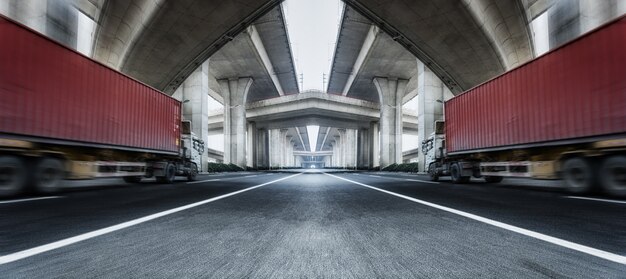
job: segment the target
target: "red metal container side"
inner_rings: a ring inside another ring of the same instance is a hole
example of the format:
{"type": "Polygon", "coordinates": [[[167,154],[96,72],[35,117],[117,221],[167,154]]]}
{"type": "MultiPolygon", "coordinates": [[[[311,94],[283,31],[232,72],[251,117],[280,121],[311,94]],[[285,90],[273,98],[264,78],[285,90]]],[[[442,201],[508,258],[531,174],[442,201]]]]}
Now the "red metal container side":
{"type": "Polygon", "coordinates": [[[446,102],[445,109],[447,152],[451,153],[508,146],[548,142],[569,139],[581,139],[589,137],[626,133],[626,17],[623,17],[549,53],[472,89],[446,102]]]}
{"type": "Polygon", "coordinates": [[[180,102],[150,87],[90,59],[5,18],[0,17],[0,133],[38,137],[44,139],[56,139],[102,145],[107,145],[169,153],[177,153],[180,137],[180,102]]]}

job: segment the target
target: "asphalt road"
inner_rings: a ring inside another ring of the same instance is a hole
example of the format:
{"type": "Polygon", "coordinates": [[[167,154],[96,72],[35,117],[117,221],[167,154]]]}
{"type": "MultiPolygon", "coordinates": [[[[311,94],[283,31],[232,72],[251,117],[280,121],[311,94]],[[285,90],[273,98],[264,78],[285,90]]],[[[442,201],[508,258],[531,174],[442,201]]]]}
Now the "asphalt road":
{"type": "Polygon", "coordinates": [[[586,199],[573,198],[559,191],[539,189],[521,180],[506,180],[503,185],[432,183],[422,176],[384,173],[236,173],[232,174],[201,176],[195,183],[179,182],[168,186],[151,182],[138,185],[125,185],[116,180],[82,183],[68,182],[72,189],[51,197],[24,197],[20,200],[0,200],[0,278],[165,278],[180,277],[203,278],[549,278],[626,278],[626,200],[586,199]]]}

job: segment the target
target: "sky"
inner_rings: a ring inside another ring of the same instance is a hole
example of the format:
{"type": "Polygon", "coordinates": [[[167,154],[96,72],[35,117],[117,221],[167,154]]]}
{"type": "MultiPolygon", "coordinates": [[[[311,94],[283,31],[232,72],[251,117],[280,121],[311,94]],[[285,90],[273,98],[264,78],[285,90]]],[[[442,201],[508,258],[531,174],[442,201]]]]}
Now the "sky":
{"type": "Polygon", "coordinates": [[[287,27],[296,66],[296,70],[301,91],[312,90],[317,90],[326,91],[328,76],[338,33],[343,4],[340,0],[286,0],[283,4],[287,27]],[[324,83],[324,74],[327,80],[324,83]]]}

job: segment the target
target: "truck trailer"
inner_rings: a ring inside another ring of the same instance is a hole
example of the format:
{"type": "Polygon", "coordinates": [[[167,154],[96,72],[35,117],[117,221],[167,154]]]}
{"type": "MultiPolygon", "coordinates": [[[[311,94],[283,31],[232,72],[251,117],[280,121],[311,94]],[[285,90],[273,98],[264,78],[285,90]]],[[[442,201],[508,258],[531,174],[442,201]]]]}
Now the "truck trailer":
{"type": "Polygon", "coordinates": [[[432,180],[436,181],[442,176],[451,176],[453,183],[467,183],[472,176],[478,178],[483,177],[488,184],[502,181],[503,177],[520,177],[540,179],[563,179],[565,188],[573,193],[584,193],[600,191],[617,196],[626,196],[626,17],[621,17],[531,61],[456,96],[444,103],[444,121],[435,124],[435,132],[426,140],[422,141],[422,151],[426,156],[425,165],[432,180]]]}
{"type": "Polygon", "coordinates": [[[202,142],[191,133],[190,122],[181,121],[181,102],[132,78],[110,68],[7,18],[0,16],[0,196],[16,195],[28,190],[43,193],[50,193],[58,190],[63,179],[88,179],[106,177],[120,177],[130,183],[137,183],[144,177],[156,177],[158,182],[171,183],[177,174],[193,181],[198,173],[199,159],[204,147],[202,142]]]}

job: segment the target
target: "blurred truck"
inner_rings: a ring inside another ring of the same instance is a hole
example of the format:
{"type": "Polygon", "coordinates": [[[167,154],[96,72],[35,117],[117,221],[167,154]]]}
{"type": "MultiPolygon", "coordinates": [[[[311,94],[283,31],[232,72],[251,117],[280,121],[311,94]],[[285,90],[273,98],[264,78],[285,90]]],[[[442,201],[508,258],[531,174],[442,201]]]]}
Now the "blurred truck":
{"type": "Polygon", "coordinates": [[[626,17],[622,17],[546,54],[463,93],[444,103],[445,122],[435,123],[435,133],[422,143],[422,151],[425,155],[427,170],[432,180],[436,181],[442,176],[450,176],[454,183],[467,183],[472,176],[477,178],[484,177],[486,182],[495,183],[502,181],[503,177],[521,177],[541,179],[563,179],[565,187],[572,193],[586,193],[597,189],[614,196],[626,196],[626,17]]]}
{"type": "Polygon", "coordinates": [[[177,175],[193,181],[198,173],[199,159],[204,147],[203,142],[190,133],[190,122],[181,122],[181,103],[163,93],[61,45],[9,19],[0,16],[0,196],[16,195],[27,190],[46,193],[54,192],[59,188],[63,179],[86,179],[106,177],[121,177],[128,183],[137,183],[144,177],[156,177],[157,181],[164,183],[172,183],[177,175]]]}

